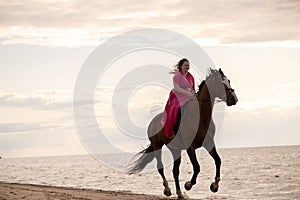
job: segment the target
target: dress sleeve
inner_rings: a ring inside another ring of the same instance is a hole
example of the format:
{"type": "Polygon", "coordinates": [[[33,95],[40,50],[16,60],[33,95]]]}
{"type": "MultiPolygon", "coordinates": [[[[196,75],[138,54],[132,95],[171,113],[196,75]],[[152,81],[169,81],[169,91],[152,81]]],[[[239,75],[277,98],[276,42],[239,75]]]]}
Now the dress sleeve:
{"type": "Polygon", "coordinates": [[[182,75],[178,72],[173,76],[173,82],[180,86],[184,85],[183,84],[183,79],[182,75]]]}

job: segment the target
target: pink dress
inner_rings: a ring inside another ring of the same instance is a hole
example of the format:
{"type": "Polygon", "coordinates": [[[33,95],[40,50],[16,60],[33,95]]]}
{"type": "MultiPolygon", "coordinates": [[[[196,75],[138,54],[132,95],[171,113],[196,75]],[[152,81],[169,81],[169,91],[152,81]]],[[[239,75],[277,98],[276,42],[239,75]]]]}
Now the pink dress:
{"type": "MultiPolygon", "coordinates": [[[[173,127],[175,126],[177,119],[178,112],[180,108],[181,107],[191,99],[188,95],[181,93],[178,92],[173,89],[172,89],[169,95],[169,97],[163,114],[162,123],[166,137],[170,137],[174,135],[174,132],[173,127]]],[[[188,72],[187,77],[184,77],[183,73],[180,71],[175,74],[173,78],[173,82],[180,86],[182,88],[186,90],[193,91],[195,91],[194,86],[194,80],[193,76],[189,73],[188,72]]]]}

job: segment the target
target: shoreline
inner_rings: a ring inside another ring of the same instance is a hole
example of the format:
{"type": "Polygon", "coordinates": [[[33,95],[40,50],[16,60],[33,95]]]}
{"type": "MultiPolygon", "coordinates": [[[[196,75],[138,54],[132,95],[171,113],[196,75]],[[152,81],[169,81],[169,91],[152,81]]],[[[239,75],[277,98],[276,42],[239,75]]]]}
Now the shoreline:
{"type": "MultiPolygon", "coordinates": [[[[290,145],[275,145],[257,146],[249,146],[241,147],[243,146],[237,147],[218,147],[218,150],[232,150],[249,149],[255,149],[260,148],[258,149],[273,148],[289,148],[300,147],[300,145],[298,144],[292,144],[290,145]]],[[[72,154],[52,155],[40,155],[24,156],[20,156],[12,157],[8,156],[8,157],[2,155],[1,157],[0,155],[0,160],[3,159],[8,159],[31,158],[42,158],[53,157],[57,157],[76,156],[89,156],[93,157],[93,154],[85,153],[87,154],[72,154]]],[[[134,155],[139,152],[129,152],[132,153],[134,155]]],[[[109,154],[115,154],[113,153],[106,153],[109,154]]]]}
{"type": "Polygon", "coordinates": [[[69,187],[57,186],[38,185],[32,184],[10,183],[0,181],[0,200],[21,199],[26,199],[30,200],[39,199],[43,200],[58,199],[62,199],[93,200],[97,200],[101,199],[110,200],[129,200],[133,199],[138,200],[164,200],[168,199],[169,200],[174,198],[165,197],[161,195],[138,194],[125,191],[107,191],[99,189],[85,189],[69,187]]]}

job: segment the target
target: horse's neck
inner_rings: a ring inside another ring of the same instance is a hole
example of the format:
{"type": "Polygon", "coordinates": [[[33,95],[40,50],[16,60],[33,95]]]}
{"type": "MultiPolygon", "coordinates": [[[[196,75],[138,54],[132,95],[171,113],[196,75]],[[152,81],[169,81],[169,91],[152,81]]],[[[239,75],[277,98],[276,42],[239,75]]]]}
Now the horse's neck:
{"type": "Polygon", "coordinates": [[[202,89],[199,95],[200,99],[203,100],[211,100],[211,98],[207,85],[205,84],[202,89]]]}
{"type": "Polygon", "coordinates": [[[215,97],[211,94],[213,92],[210,92],[211,90],[210,91],[207,85],[204,85],[204,86],[199,94],[199,96],[200,110],[210,110],[210,112],[212,112],[214,105],[214,101],[215,97]]]}

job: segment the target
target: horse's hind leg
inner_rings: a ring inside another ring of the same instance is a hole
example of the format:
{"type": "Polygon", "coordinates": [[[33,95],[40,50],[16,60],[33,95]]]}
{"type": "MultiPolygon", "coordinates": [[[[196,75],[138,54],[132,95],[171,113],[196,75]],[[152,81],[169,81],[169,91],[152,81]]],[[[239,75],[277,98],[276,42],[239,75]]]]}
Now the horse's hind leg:
{"type": "Polygon", "coordinates": [[[178,194],[178,199],[184,199],[184,197],[181,192],[179,181],[179,168],[181,161],[181,150],[177,149],[172,149],[170,148],[174,161],[173,170],[173,175],[175,182],[176,190],[177,196],[178,194]]]}
{"type": "Polygon", "coordinates": [[[164,172],[163,164],[162,161],[161,157],[162,149],[161,149],[163,145],[162,143],[162,145],[158,145],[154,148],[154,152],[157,162],[157,169],[163,180],[164,191],[164,195],[168,196],[172,196],[170,195],[172,194],[168,184],[168,182],[165,177],[164,172]]]}
{"type": "Polygon", "coordinates": [[[211,191],[213,192],[217,192],[218,190],[219,184],[218,184],[220,180],[220,171],[221,163],[221,159],[218,154],[216,150],[215,145],[209,152],[209,153],[213,158],[215,162],[216,170],[215,182],[212,183],[210,187],[211,191]]]}

